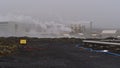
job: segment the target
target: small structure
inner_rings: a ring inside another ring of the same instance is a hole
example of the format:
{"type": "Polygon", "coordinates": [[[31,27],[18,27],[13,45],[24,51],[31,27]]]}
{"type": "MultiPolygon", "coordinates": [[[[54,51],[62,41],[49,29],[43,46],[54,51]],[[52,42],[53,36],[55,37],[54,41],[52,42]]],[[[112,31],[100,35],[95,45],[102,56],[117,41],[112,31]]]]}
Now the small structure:
{"type": "Polygon", "coordinates": [[[101,38],[114,37],[116,38],[118,35],[118,31],[116,30],[103,30],[101,33],[101,38]]]}

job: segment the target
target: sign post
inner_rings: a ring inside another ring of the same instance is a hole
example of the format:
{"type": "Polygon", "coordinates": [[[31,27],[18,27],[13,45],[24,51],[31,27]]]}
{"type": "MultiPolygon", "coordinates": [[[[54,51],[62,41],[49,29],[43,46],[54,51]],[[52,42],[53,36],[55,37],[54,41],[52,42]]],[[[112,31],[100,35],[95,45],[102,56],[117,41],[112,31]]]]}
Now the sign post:
{"type": "Polygon", "coordinates": [[[25,39],[20,39],[20,44],[22,45],[26,45],[27,44],[27,40],[25,39]]]}

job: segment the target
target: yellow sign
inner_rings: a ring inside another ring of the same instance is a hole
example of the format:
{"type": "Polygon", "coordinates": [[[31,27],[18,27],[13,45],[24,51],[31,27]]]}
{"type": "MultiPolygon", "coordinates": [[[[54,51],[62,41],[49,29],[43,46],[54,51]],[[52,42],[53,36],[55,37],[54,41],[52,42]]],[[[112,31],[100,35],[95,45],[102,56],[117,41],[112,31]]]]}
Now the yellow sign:
{"type": "Polygon", "coordinates": [[[20,39],[20,44],[27,44],[27,40],[25,39],[20,39]]]}

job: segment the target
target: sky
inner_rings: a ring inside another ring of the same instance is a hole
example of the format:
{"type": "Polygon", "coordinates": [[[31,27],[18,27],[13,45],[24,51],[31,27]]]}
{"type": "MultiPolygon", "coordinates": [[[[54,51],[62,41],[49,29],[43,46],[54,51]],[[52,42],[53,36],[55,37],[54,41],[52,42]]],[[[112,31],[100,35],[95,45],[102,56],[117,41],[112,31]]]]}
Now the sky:
{"type": "Polygon", "coordinates": [[[17,14],[26,15],[38,18],[41,20],[62,20],[62,22],[67,21],[93,21],[93,23],[94,27],[109,28],[119,28],[120,24],[120,0],[0,0],[0,14],[4,15],[7,14],[17,14]]]}

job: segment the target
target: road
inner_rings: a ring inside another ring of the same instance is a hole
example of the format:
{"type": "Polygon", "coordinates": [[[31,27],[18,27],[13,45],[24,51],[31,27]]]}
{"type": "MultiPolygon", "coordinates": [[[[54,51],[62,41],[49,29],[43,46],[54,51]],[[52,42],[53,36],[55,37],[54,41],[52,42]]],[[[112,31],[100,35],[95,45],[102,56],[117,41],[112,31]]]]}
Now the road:
{"type": "Polygon", "coordinates": [[[1,58],[0,59],[0,68],[120,68],[120,57],[116,56],[108,55],[109,54],[99,53],[91,52],[84,50],[85,49],[75,47],[75,44],[59,44],[61,45],[55,44],[50,44],[45,46],[40,49],[36,49],[31,51],[25,51],[15,55],[7,57],[1,58]]]}

